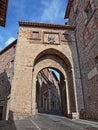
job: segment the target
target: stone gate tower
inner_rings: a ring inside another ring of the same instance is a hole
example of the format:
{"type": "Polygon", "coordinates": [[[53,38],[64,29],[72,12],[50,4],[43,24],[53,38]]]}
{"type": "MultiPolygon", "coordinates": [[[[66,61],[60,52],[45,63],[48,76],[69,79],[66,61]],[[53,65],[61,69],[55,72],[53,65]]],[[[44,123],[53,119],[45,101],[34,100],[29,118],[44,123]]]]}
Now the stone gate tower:
{"type": "Polygon", "coordinates": [[[17,45],[16,52],[14,70],[14,75],[12,83],[11,96],[11,100],[10,113],[9,115],[13,116],[14,119],[18,119],[23,118],[30,115],[35,115],[36,113],[36,80],[38,72],[44,68],[50,67],[54,68],[60,72],[61,76],[61,87],[63,104],[63,108],[65,111],[65,116],[72,116],[75,114],[77,118],[81,109],[84,109],[84,105],[83,98],[81,81],[80,74],[80,70],[78,62],[77,50],[76,45],[74,31],[75,28],[71,26],[65,25],[50,24],[42,23],[20,22],[19,23],[19,33],[17,41],[17,45]]]}

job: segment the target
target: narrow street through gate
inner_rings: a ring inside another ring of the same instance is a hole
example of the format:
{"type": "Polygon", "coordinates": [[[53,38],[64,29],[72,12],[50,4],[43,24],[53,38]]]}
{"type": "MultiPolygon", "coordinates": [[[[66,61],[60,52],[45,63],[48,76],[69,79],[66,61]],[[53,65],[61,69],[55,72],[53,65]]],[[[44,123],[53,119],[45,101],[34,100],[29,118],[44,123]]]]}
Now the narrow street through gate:
{"type": "Polygon", "coordinates": [[[55,115],[45,114],[38,114],[38,115],[30,117],[27,118],[23,120],[13,121],[1,121],[0,124],[0,130],[98,130],[98,124],[97,122],[93,122],[85,120],[86,121],[82,120],[72,120],[65,117],[55,115]]]}

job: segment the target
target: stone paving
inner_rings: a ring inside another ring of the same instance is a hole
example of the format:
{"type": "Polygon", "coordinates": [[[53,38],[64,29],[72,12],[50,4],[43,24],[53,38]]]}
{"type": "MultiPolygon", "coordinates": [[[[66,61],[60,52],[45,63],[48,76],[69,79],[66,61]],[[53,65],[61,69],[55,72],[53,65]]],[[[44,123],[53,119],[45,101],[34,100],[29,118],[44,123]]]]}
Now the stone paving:
{"type": "Polygon", "coordinates": [[[69,119],[64,117],[53,115],[44,114],[40,114],[34,117],[29,117],[23,120],[11,121],[0,121],[0,130],[98,130],[98,124],[96,121],[96,123],[85,121],[79,120],[81,121],[71,120],[69,119]]]}

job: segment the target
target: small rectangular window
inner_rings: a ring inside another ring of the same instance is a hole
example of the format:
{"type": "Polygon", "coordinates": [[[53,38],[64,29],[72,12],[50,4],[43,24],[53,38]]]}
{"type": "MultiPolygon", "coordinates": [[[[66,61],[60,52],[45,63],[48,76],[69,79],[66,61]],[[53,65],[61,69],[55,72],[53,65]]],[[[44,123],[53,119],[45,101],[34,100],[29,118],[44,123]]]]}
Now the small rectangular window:
{"type": "Polygon", "coordinates": [[[16,51],[16,46],[14,46],[13,48],[13,52],[15,55],[16,51]]]}
{"type": "Polygon", "coordinates": [[[96,56],[95,59],[95,64],[98,64],[98,56],[96,56]]]}
{"type": "Polygon", "coordinates": [[[63,33],[62,35],[61,33],[61,41],[65,41],[69,39],[69,34],[67,34],[63,33]]]}
{"type": "Polygon", "coordinates": [[[10,63],[10,68],[14,68],[14,61],[13,59],[10,63]]]}
{"type": "Polygon", "coordinates": [[[33,33],[33,39],[39,39],[39,32],[35,31],[31,32],[33,33]]]}
{"type": "Polygon", "coordinates": [[[2,120],[3,110],[3,106],[0,106],[0,120],[2,120]]]}
{"type": "Polygon", "coordinates": [[[92,10],[91,4],[88,8],[86,13],[88,18],[90,18],[93,13],[93,8],[92,10]]]}
{"type": "Polygon", "coordinates": [[[89,0],[89,3],[87,5],[85,9],[85,13],[86,13],[88,19],[91,17],[94,11],[90,2],[89,0]]]}
{"type": "Polygon", "coordinates": [[[39,31],[32,30],[31,32],[30,30],[30,40],[41,40],[41,33],[42,35],[41,31],[37,30],[39,31]]]}

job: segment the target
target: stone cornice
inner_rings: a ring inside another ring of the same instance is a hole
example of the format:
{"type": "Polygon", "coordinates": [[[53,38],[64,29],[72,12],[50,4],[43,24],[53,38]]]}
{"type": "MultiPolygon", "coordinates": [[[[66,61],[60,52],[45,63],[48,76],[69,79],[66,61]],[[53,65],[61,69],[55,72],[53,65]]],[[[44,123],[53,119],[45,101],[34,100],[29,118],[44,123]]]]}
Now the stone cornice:
{"type": "Polygon", "coordinates": [[[63,29],[73,30],[76,28],[69,25],[53,24],[44,23],[30,22],[19,22],[19,26],[23,26],[28,27],[28,26],[33,27],[46,28],[60,29],[62,29],[65,30],[63,29]]]}
{"type": "Polygon", "coordinates": [[[64,18],[68,18],[69,16],[70,11],[74,0],[69,0],[68,3],[67,7],[64,18]]]}

